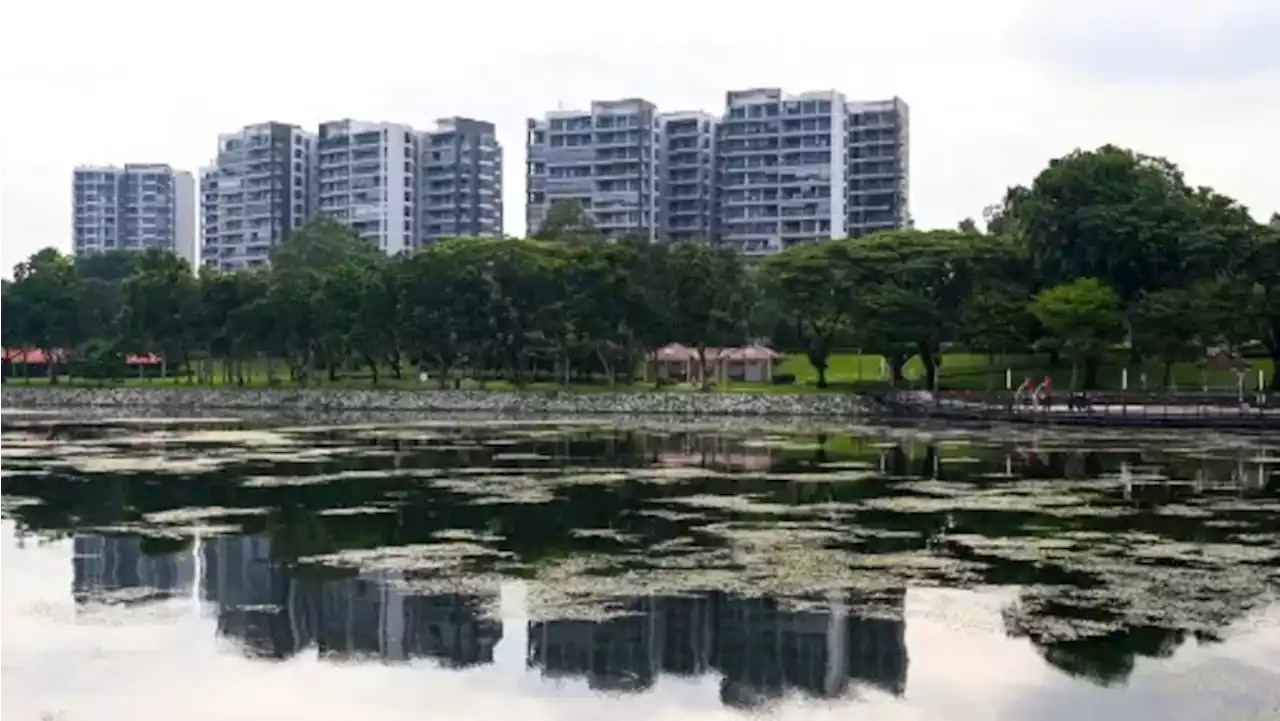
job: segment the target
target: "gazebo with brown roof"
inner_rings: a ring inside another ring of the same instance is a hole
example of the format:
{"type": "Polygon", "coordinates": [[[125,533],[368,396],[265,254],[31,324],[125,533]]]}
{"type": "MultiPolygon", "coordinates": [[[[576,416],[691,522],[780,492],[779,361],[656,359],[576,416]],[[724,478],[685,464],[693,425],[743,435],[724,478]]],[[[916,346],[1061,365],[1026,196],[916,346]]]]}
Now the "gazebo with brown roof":
{"type": "Polygon", "coordinates": [[[775,366],[784,356],[776,351],[760,344],[723,348],[709,347],[705,349],[706,367],[699,362],[698,350],[678,343],[672,343],[651,352],[644,373],[647,380],[650,365],[656,379],[699,383],[709,378],[714,378],[720,381],[737,381],[767,383],[772,381],[775,366]]]}

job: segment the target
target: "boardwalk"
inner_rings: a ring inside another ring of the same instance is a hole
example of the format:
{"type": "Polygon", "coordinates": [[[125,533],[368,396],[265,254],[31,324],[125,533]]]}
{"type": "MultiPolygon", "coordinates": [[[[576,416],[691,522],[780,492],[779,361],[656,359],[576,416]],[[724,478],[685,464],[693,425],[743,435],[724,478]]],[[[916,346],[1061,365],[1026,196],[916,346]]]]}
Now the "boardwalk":
{"type": "Polygon", "coordinates": [[[1180,403],[1174,400],[1154,403],[1100,403],[1083,410],[1071,408],[1066,402],[1037,407],[1012,405],[1008,400],[985,402],[944,398],[939,399],[919,391],[879,395],[876,400],[884,410],[892,414],[943,419],[1060,425],[1196,428],[1280,429],[1280,407],[1261,408],[1250,405],[1227,405],[1206,402],[1180,403]]]}

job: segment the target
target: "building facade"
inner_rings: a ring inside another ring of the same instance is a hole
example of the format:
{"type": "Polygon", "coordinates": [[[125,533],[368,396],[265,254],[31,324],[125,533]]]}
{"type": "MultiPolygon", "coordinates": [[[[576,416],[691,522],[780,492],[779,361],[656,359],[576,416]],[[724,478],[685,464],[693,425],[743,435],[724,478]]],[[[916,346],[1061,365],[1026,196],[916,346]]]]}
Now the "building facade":
{"type": "Polygon", "coordinates": [[[437,120],[436,128],[421,134],[417,194],[419,209],[418,246],[453,237],[500,236],[503,232],[503,156],[493,123],[460,117],[437,120]]]}
{"type": "Polygon", "coordinates": [[[716,238],[718,234],[716,166],[716,137],[719,120],[708,112],[687,112],[665,113],[659,116],[660,138],[659,169],[659,237],[668,241],[716,238]]]}
{"type": "Polygon", "coordinates": [[[81,166],[73,170],[73,251],[78,255],[117,250],[140,250],[150,248],[162,248],[176,253],[194,266],[197,259],[195,186],[192,174],[164,164],[128,164],[121,166],[81,166]]]}
{"type": "Polygon", "coordinates": [[[912,226],[909,204],[909,107],[900,97],[887,100],[847,103],[847,184],[847,223],[849,235],[857,236],[912,226]]]}
{"type": "Polygon", "coordinates": [[[655,104],[643,99],[629,99],[593,102],[587,111],[552,111],[540,119],[529,119],[527,123],[526,212],[526,233],[533,236],[542,223],[551,204],[557,201],[576,202],[589,214],[598,230],[610,237],[633,235],[654,239],[658,230],[657,173],[660,128],[655,104]]]}
{"type": "Polygon", "coordinates": [[[217,156],[212,167],[202,177],[203,264],[226,271],[267,266],[270,251],[311,214],[314,194],[314,167],[315,135],[296,126],[273,121],[247,126],[235,132],[219,135],[217,156]]]}
{"type": "Polygon", "coordinates": [[[719,213],[717,241],[734,246],[749,256],[778,252],[801,242],[846,236],[846,102],[841,92],[821,91],[790,95],[777,88],[761,88],[727,92],[724,117],[719,126],[717,148],[719,213]]]}
{"type": "Polygon", "coordinates": [[[418,134],[409,125],[344,119],[320,124],[317,143],[317,180],[316,213],[337,219],[390,255],[410,251],[415,245],[417,226],[418,134]]]}

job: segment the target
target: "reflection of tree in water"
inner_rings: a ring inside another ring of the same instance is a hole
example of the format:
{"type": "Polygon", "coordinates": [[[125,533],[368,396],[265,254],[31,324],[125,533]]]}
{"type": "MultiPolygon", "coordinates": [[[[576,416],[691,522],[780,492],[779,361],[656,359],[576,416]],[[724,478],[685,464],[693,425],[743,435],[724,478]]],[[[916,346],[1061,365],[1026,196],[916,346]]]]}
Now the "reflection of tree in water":
{"type": "Polygon", "coordinates": [[[1041,657],[1058,669],[1074,677],[1084,678],[1104,686],[1122,685],[1133,671],[1137,657],[1158,658],[1170,658],[1185,639],[1186,634],[1180,631],[1150,627],[1133,627],[1112,632],[1105,635],[1069,641],[1033,641],[1041,657]]]}

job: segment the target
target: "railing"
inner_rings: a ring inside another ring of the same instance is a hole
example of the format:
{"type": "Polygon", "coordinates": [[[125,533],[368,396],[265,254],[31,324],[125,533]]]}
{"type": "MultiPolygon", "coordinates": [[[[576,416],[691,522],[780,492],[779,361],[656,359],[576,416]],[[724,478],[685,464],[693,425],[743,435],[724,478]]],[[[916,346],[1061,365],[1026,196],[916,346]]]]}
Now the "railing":
{"type": "Polygon", "coordinates": [[[1073,394],[1053,396],[1047,404],[1015,402],[1012,394],[988,394],[982,397],[974,393],[937,396],[927,392],[879,391],[867,395],[883,411],[893,415],[965,421],[1000,422],[1045,425],[1196,428],[1280,429],[1280,401],[1274,396],[1247,395],[1243,403],[1235,396],[1229,398],[1224,394],[1108,394],[1104,396],[1073,394]]]}

